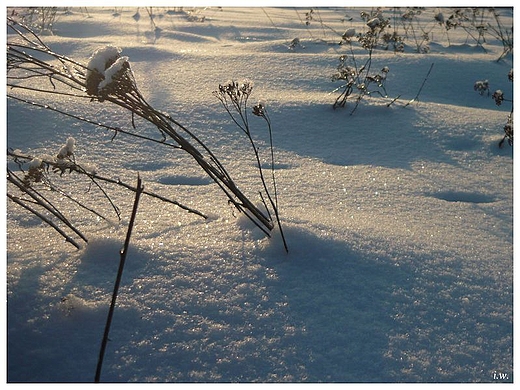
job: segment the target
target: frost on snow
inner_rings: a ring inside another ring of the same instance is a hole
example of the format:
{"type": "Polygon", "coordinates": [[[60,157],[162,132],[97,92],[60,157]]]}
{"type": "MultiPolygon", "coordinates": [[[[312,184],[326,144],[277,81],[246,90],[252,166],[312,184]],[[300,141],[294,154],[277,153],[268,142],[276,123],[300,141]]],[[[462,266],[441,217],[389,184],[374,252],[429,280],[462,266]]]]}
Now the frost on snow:
{"type": "MultiPolygon", "coordinates": [[[[501,137],[513,137],[513,115],[503,131],[501,126],[512,109],[513,84],[505,78],[512,60],[508,55],[498,67],[493,61],[503,50],[501,42],[487,39],[484,50],[466,50],[467,33],[461,28],[449,30],[450,50],[444,26],[433,19],[439,9],[429,7],[412,26],[433,28],[433,44],[428,55],[375,50],[369,74],[373,88],[392,67],[392,96],[403,96],[388,108],[379,96],[362,100],[356,115],[330,109],[330,74],[337,64],[335,50],[345,55],[337,76],[356,89],[360,69],[352,64],[350,45],[336,46],[340,37],[323,25],[350,36],[355,56],[366,54],[357,37],[371,32],[365,23],[380,13],[367,13],[346,24],[340,18],[366,9],[319,8],[324,22],[301,27],[294,9],[286,8],[204,10],[212,16],[211,25],[185,20],[187,15],[154,7],[154,22],[165,32],[153,46],[139,42],[148,23],[136,25],[134,8],[118,9],[117,25],[111,8],[89,7],[90,19],[81,12],[59,14],[72,36],[60,36],[61,27],[50,40],[89,64],[88,78],[94,100],[121,89],[131,74],[122,57],[127,54],[138,65],[137,81],[144,80],[146,99],[190,124],[224,159],[226,169],[239,175],[240,184],[252,194],[256,185],[249,145],[237,136],[221,107],[208,96],[224,80],[222,93],[232,92],[237,99],[249,88],[239,79],[249,76],[257,83],[248,103],[251,124],[258,133],[262,165],[269,169],[268,134],[263,120],[253,116],[268,113],[273,123],[280,204],[290,251],[286,256],[278,233],[268,240],[243,213],[232,214],[215,185],[200,185],[200,169],[183,153],[163,153],[156,143],[127,141],[122,134],[109,143],[112,133],[72,124],[69,117],[31,109],[30,116],[22,105],[8,98],[8,144],[19,155],[37,157],[31,184],[46,172],[69,173],[62,183],[75,185],[75,172],[92,169],[79,153],[98,165],[103,176],[132,180],[138,170],[153,190],[200,207],[211,216],[204,221],[153,200],[141,202],[116,309],[101,380],[105,382],[189,382],[430,383],[493,382],[513,372],[513,150],[497,147],[501,137]],[[421,103],[399,106],[413,97],[433,61],[436,67],[421,93],[421,103]],[[298,34],[307,49],[286,47],[298,34]],[[496,89],[504,93],[500,107],[490,97],[496,89]],[[476,81],[485,98],[471,90],[476,81]],[[60,150],[72,156],[57,159],[60,150]],[[99,90],[105,78],[113,82],[99,90]],[[38,154],[49,144],[48,155],[38,154]]],[[[133,195],[108,188],[113,202],[124,207],[121,221],[101,220],[72,205],[64,211],[85,231],[90,243],[80,250],[72,250],[56,235],[16,205],[8,203],[6,246],[7,350],[6,373],[10,382],[89,382],[93,377],[133,195]]],[[[129,117],[98,103],[77,107],[66,97],[55,102],[66,112],[97,114],[96,121],[122,127],[131,125],[129,117]]],[[[112,216],[112,206],[101,193],[83,190],[92,178],[84,178],[74,196],[103,215],[112,216]]],[[[382,13],[372,35],[376,36],[388,19],[382,13]]],[[[512,21],[513,9],[501,8],[500,13],[512,21]]]]}

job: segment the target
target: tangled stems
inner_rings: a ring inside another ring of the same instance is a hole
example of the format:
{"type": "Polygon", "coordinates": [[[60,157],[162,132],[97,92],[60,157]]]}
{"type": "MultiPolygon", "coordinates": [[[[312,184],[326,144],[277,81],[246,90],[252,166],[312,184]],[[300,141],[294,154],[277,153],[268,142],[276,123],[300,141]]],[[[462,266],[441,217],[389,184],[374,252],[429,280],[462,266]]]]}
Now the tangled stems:
{"type": "MultiPolygon", "coordinates": [[[[258,149],[251,133],[248,117],[248,108],[247,103],[253,89],[253,82],[249,80],[245,80],[241,82],[231,81],[224,84],[220,84],[218,90],[213,93],[220,102],[232,120],[247,137],[253,150],[259,174],[265,194],[274,213],[276,221],[280,231],[285,250],[288,252],[288,248],[280,221],[278,203],[274,166],[274,152],[271,122],[264,104],[259,103],[253,107],[252,111],[253,115],[264,119],[267,125],[269,134],[271,162],[272,188],[272,195],[267,184],[263,170],[258,149]]],[[[260,193],[263,203],[271,219],[269,208],[261,191],[260,193]]]]}
{"type": "Polygon", "coordinates": [[[367,52],[368,56],[364,64],[359,67],[352,45],[352,40],[356,35],[353,29],[347,30],[342,36],[342,44],[345,43],[350,47],[350,55],[344,55],[340,56],[336,74],[332,74],[332,81],[344,81],[343,85],[335,89],[332,93],[342,89],[342,91],[333,104],[333,108],[345,107],[347,100],[351,95],[356,94],[356,102],[351,114],[354,113],[363,97],[376,93],[383,97],[387,96],[385,85],[386,78],[389,71],[387,66],[383,67],[380,72],[371,75],[372,58],[372,54],[385,30],[389,24],[389,20],[384,18],[379,10],[374,13],[361,12],[361,16],[364,20],[369,30],[356,36],[360,44],[367,52]],[[372,89],[374,83],[377,87],[372,89]]]}
{"type": "MultiPolygon", "coordinates": [[[[7,42],[7,87],[12,91],[8,96],[24,101],[22,96],[17,96],[16,91],[29,92],[31,96],[54,95],[63,95],[73,98],[114,104],[130,112],[132,116],[132,126],[136,129],[134,117],[140,117],[152,124],[158,129],[164,141],[169,138],[171,143],[165,145],[186,151],[228,197],[229,202],[242,212],[268,236],[275,225],[270,215],[259,208],[241,191],[216,156],[197,136],[168,114],[158,111],[148,104],[138,89],[127,57],[121,56],[119,49],[108,46],[95,52],[87,66],[52,51],[33,31],[8,17],[8,29],[18,36],[20,42],[7,42]]],[[[235,123],[245,123],[245,129],[248,129],[247,113],[235,123]]],[[[30,103],[48,108],[47,104],[40,102],[30,103]]],[[[238,99],[237,103],[246,105],[244,101],[238,99]]],[[[266,188],[264,180],[262,176],[262,185],[266,188]]],[[[65,111],[56,109],[56,113],[65,111]]],[[[254,148],[255,156],[259,152],[254,148]]],[[[85,119],[91,123],[96,121],[85,119]]]]}
{"type": "MultiPolygon", "coordinates": [[[[99,188],[112,205],[118,217],[120,216],[120,212],[110,199],[106,192],[99,183],[103,182],[119,186],[131,191],[135,192],[137,188],[120,180],[104,176],[77,163],[74,159],[69,156],[61,159],[55,159],[47,157],[39,158],[17,151],[7,150],[7,156],[20,166],[26,162],[30,162],[29,168],[22,180],[24,190],[33,187],[34,183],[43,183],[51,189],[72,200],[74,200],[65,192],[56,187],[48,177],[49,170],[62,175],[67,172],[79,174],[88,177],[91,182],[98,188],[99,188]],[[37,161],[36,166],[33,162],[37,161]]],[[[153,192],[145,190],[143,194],[167,203],[173,204],[186,211],[206,219],[208,218],[205,214],[195,209],[191,208],[176,201],[153,192]]],[[[104,219],[106,219],[94,210],[88,209],[91,212],[104,219]]],[[[85,208],[84,205],[78,203],[81,207],[85,208]]]]}
{"type": "MultiPolygon", "coordinates": [[[[7,168],[7,190],[6,194],[9,200],[28,211],[50,226],[65,238],[65,240],[79,249],[81,247],[74,238],[75,235],[88,244],[88,239],[59,208],[63,209],[63,199],[69,201],[101,219],[106,220],[107,218],[95,210],[72,196],[69,191],[58,186],[51,177],[51,172],[61,176],[66,173],[77,174],[87,178],[90,182],[87,192],[94,186],[99,189],[115,211],[116,215],[120,220],[120,211],[101,184],[101,182],[117,185],[135,193],[139,189],[120,180],[99,175],[91,166],[78,164],[73,153],[74,138],[70,137],[66,145],[62,147],[56,157],[49,156],[35,157],[18,151],[8,150],[7,155],[10,160],[19,167],[21,174],[7,168]]],[[[163,202],[173,204],[189,212],[204,218],[208,217],[196,210],[183,205],[176,201],[149,191],[143,190],[144,195],[158,199],[163,202]]]]}

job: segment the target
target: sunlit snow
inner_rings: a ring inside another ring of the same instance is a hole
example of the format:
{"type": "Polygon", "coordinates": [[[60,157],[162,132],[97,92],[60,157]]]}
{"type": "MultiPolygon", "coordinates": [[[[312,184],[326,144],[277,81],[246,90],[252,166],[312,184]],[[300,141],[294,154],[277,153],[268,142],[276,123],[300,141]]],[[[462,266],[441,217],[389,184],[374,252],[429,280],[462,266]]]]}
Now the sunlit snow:
{"type": "MultiPolygon", "coordinates": [[[[351,116],[355,98],[343,108],[332,109],[340,82],[331,82],[341,54],[352,55],[340,36],[352,39],[368,27],[360,18],[360,8],[315,8],[310,19],[305,17],[310,8],[148,8],[124,7],[59,9],[51,32],[40,36],[53,50],[104,73],[103,88],[126,60],[130,65],[140,92],[155,109],[166,112],[193,132],[214,152],[243,191],[260,204],[257,168],[249,144],[212,93],[228,80],[254,81],[250,107],[260,101],[268,111],[273,128],[274,162],[281,219],[290,251],[286,254],[277,227],[269,239],[229,204],[223,193],[185,152],[119,133],[11,99],[7,99],[7,146],[37,158],[71,152],[78,164],[95,167],[96,173],[134,185],[139,173],[145,188],[205,213],[207,220],[150,196],[141,198],[114,316],[101,377],[105,382],[511,382],[513,377],[512,344],[513,258],[512,254],[513,152],[508,142],[498,148],[512,103],[509,99],[497,106],[491,96],[473,89],[485,79],[492,93],[497,90],[512,100],[511,55],[497,61],[504,46],[490,35],[481,47],[462,29],[443,30],[438,19],[448,20],[450,9],[425,8],[420,26],[432,30],[428,53],[419,53],[410,37],[403,52],[375,49],[372,70],[389,69],[384,85],[389,96],[365,96],[351,116]],[[106,56],[91,56],[100,48],[111,47],[112,68],[106,71],[106,56]],[[405,106],[417,94],[432,64],[431,72],[415,102],[405,106]]],[[[124,237],[132,209],[133,193],[115,185],[104,185],[107,194],[121,212],[120,222],[106,196],[86,178],[67,173],[52,176],[54,182],[106,217],[106,221],[62,197],[59,204],[70,218],[90,240],[78,251],[51,228],[10,201],[7,205],[7,380],[14,382],[92,382],[124,237]]],[[[47,96],[47,104],[111,126],[133,131],[131,112],[85,98],[82,105],[71,104],[67,96],[47,96]]],[[[261,118],[248,118],[269,178],[271,166],[268,133],[261,118]]],[[[158,130],[141,120],[134,123],[140,134],[161,139],[158,130]]],[[[505,25],[512,24],[512,8],[499,9],[505,25]]],[[[392,20],[406,10],[387,9],[383,13],[392,20]]],[[[367,52],[354,43],[355,54],[360,61],[367,52]]],[[[9,169],[21,169],[11,160],[9,169]]]]}

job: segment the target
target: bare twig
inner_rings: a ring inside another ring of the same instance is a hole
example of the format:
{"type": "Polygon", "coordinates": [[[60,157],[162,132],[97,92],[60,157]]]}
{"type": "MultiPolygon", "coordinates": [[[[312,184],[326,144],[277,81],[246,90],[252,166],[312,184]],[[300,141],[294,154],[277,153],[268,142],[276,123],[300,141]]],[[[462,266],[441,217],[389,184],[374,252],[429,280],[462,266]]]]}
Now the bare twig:
{"type": "MultiPolygon", "coordinates": [[[[248,101],[253,89],[253,83],[249,80],[245,80],[240,83],[233,81],[219,85],[219,90],[214,92],[215,95],[234,122],[242,131],[246,136],[254,153],[255,159],[263,189],[267,197],[275,215],[276,222],[279,228],[283,241],[286,252],[288,252],[288,247],[283,232],[279,215],[275,175],[274,172],[274,153],[271,122],[264,105],[260,103],[253,107],[253,114],[264,119],[267,123],[270,139],[272,186],[273,186],[274,200],[265,178],[258,149],[252,135],[249,124],[248,115],[248,101]]],[[[262,193],[260,190],[260,196],[263,201],[267,213],[270,220],[272,219],[268,206],[265,201],[262,193]]]]}
{"type": "Polygon", "coordinates": [[[113,292],[105,327],[104,334],[102,340],[96,371],[95,378],[96,383],[100,382],[100,377],[107,343],[114,311],[119,288],[128,251],[131,236],[137,212],[140,196],[144,190],[140,177],[138,176],[134,202],[124,245],[120,252],[120,261],[113,292]]]}
{"type": "Polygon", "coordinates": [[[60,234],[64,237],[66,241],[71,243],[73,245],[78,249],[82,248],[71,236],[66,233],[55,223],[50,219],[35,209],[30,206],[26,204],[19,198],[7,192],[7,197],[15,203],[24,208],[30,212],[35,215],[41,220],[46,223],[53,228],[60,234]]]}
{"type": "MultiPolygon", "coordinates": [[[[17,100],[23,103],[29,104],[33,106],[52,111],[75,119],[83,122],[91,124],[95,126],[109,130],[114,132],[113,140],[119,133],[142,139],[151,142],[157,143],[166,146],[179,149],[180,147],[176,145],[166,142],[164,138],[160,140],[152,138],[133,132],[128,131],[123,129],[119,127],[112,126],[96,121],[73,114],[49,105],[47,104],[43,104],[28,100],[11,94],[7,94],[7,97],[14,100],[17,100]]],[[[70,95],[77,97],[83,97],[76,95],[70,95]]],[[[92,99],[89,96],[88,99],[92,99]]]]}
{"type": "Polygon", "coordinates": [[[417,93],[415,97],[405,104],[404,108],[405,107],[414,102],[418,100],[420,94],[426,82],[427,81],[432,70],[433,69],[434,63],[432,63],[417,93]]]}
{"type": "MultiPolygon", "coordinates": [[[[88,240],[52,203],[37,191],[32,188],[25,185],[22,179],[19,178],[15,173],[8,169],[7,172],[7,179],[9,183],[11,183],[17,187],[25,194],[29,195],[34,201],[34,203],[40,206],[48,211],[80,237],[83,241],[88,242],[88,240]]],[[[41,217],[41,213],[32,212],[39,217],[41,217]]],[[[48,223],[46,218],[44,221],[48,223]]],[[[29,208],[25,207],[30,211],[29,208]]],[[[19,202],[16,203],[20,204],[19,202]]]]}
{"type": "MultiPolygon", "coordinates": [[[[90,172],[75,162],[71,162],[66,165],[66,170],[87,176],[93,181],[101,181],[117,185],[125,188],[133,192],[137,192],[137,188],[124,182],[119,179],[114,179],[97,174],[99,173],[90,172]]],[[[205,214],[195,209],[189,207],[179,202],[149,191],[144,190],[143,194],[177,206],[182,209],[206,219],[209,218],[205,214]]],[[[7,155],[18,161],[20,160],[31,161],[34,157],[32,156],[8,150],[7,155]]],[[[46,158],[41,158],[42,163],[47,166],[51,167],[55,170],[61,170],[64,168],[62,164],[53,160],[46,158]]],[[[94,210],[89,210],[97,214],[94,210]]],[[[97,187],[101,189],[98,183],[97,187]]],[[[80,206],[84,207],[86,206],[82,205],[80,206]]]]}

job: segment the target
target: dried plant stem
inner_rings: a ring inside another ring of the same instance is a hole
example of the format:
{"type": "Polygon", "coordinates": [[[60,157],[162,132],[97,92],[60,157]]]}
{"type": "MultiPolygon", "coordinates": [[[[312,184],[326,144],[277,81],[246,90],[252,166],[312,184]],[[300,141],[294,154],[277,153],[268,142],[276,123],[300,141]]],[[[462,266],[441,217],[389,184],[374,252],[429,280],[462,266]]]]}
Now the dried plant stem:
{"type": "MultiPolygon", "coordinates": [[[[270,191],[267,190],[267,185],[265,184],[265,180],[262,179],[268,198],[272,206],[280,233],[284,246],[286,252],[288,252],[288,246],[281,223],[281,220],[279,214],[278,200],[278,196],[275,177],[275,168],[274,149],[272,131],[271,122],[266,110],[264,108],[262,117],[264,118],[268,126],[269,138],[270,142],[271,164],[271,172],[272,180],[274,201],[270,194],[270,191]]],[[[263,173],[261,173],[262,178],[263,178],[263,173]]]]}
{"type": "Polygon", "coordinates": [[[36,216],[41,220],[46,223],[53,228],[60,234],[64,237],[67,242],[69,242],[78,249],[82,248],[71,236],[66,233],[56,224],[53,221],[30,206],[24,203],[20,198],[16,197],[11,194],[7,193],[7,197],[15,203],[29,211],[36,216]]]}
{"type": "MultiPolygon", "coordinates": [[[[167,142],[164,138],[160,140],[144,136],[135,132],[131,132],[123,129],[119,127],[112,126],[95,121],[70,113],[47,104],[43,104],[28,100],[11,94],[7,94],[8,98],[15,100],[40,108],[49,110],[72,118],[83,122],[91,124],[97,127],[104,128],[114,132],[113,139],[120,133],[131,136],[162,145],[174,148],[180,149],[179,145],[175,145],[167,142]]],[[[84,98],[86,97],[75,95],[70,95],[76,97],[84,98]]]]}
{"type": "Polygon", "coordinates": [[[96,371],[95,378],[96,383],[100,382],[100,377],[107,343],[111,325],[116,302],[119,288],[128,251],[131,236],[137,212],[140,197],[144,190],[140,177],[138,176],[134,202],[124,245],[120,252],[120,261],[113,292],[105,327],[104,334],[102,340],[96,371]]]}
{"type": "MultiPolygon", "coordinates": [[[[21,190],[25,194],[29,195],[33,200],[33,202],[48,211],[62,222],[83,240],[83,241],[88,242],[88,240],[54,205],[35,189],[26,186],[23,182],[15,173],[8,169],[7,172],[7,178],[8,182],[13,184],[21,190]]],[[[34,214],[40,217],[43,214],[34,212],[34,214]]],[[[20,201],[17,204],[21,205],[22,199],[20,198],[16,198],[20,201]]],[[[54,227],[56,227],[49,223],[46,217],[44,221],[54,227]]],[[[14,201],[15,197],[14,196],[9,197],[14,201]]],[[[31,211],[28,207],[24,207],[30,211],[31,211]]]]}
{"type": "Polygon", "coordinates": [[[405,107],[412,103],[416,101],[418,101],[419,96],[426,82],[427,81],[432,70],[434,65],[434,63],[432,63],[417,93],[415,97],[405,104],[404,108],[405,107]]]}
{"type": "MultiPolygon", "coordinates": [[[[148,104],[139,91],[128,62],[124,64],[122,71],[113,78],[109,88],[99,90],[98,85],[87,77],[89,73],[97,71],[54,52],[43,43],[41,39],[28,28],[8,17],[8,27],[20,36],[23,43],[8,42],[7,48],[8,66],[7,86],[13,91],[26,89],[30,89],[34,92],[46,94],[62,94],[79,98],[88,98],[93,101],[109,102],[129,111],[132,115],[132,123],[135,129],[134,115],[140,117],[157,127],[163,137],[168,136],[174,141],[174,147],[181,149],[191,155],[195,161],[222,190],[234,206],[242,212],[269,236],[274,226],[272,219],[256,206],[238,187],[219,160],[205,144],[182,124],[168,115],[155,109],[148,104]],[[48,88],[35,87],[31,81],[35,78],[46,80],[51,84],[48,88]],[[53,65],[56,59],[61,66],[53,65]],[[52,61],[41,60],[45,56],[52,61]],[[28,87],[25,83],[30,83],[28,87]],[[75,93],[67,92],[71,90],[75,93]]],[[[103,75],[96,73],[99,81],[103,80],[103,75]]],[[[42,103],[31,103],[42,105],[46,108],[50,108],[42,103]]],[[[55,108],[55,112],[63,112],[55,108]]],[[[9,96],[15,96],[13,92],[9,96]]]]}
{"type": "MultiPolygon", "coordinates": [[[[101,181],[117,185],[125,188],[133,192],[137,192],[137,188],[118,179],[114,179],[94,173],[88,171],[78,164],[70,162],[72,163],[67,164],[66,169],[87,176],[95,183],[97,187],[101,189],[107,198],[109,198],[105,191],[102,188],[96,181],[101,181]]],[[[209,218],[205,214],[193,208],[191,208],[179,202],[149,191],[144,190],[143,194],[177,206],[182,209],[206,219],[209,218]]],[[[6,154],[16,160],[22,160],[29,161],[33,159],[34,156],[18,153],[8,150],[6,154]]],[[[60,170],[64,168],[57,162],[43,158],[42,163],[56,170],[60,170]]],[[[62,191],[53,187],[54,190],[62,191]]],[[[80,203],[79,203],[82,207],[86,207],[80,203]]],[[[94,210],[89,210],[97,214],[94,210]]],[[[73,199],[73,201],[78,202],[73,199]]]]}
{"type": "Polygon", "coordinates": [[[267,204],[261,191],[260,196],[262,200],[270,221],[273,221],[269,210],[272,208],[284,245],[286,252],[288,252],[288,247],[283,232],[279,215],[275,175],[274,172],[274,152],[271,123],[265,107],[260,103],[253,108],[253,114],[264,119],[267,123],[270,142],[272,183],[274,195],[274,200],[265,178],[258,149],[254,140],[250,129],[248,117],[248,101],[253,89],[253,82],[246,80],[240,84],[234,81],[232,81],[224,85],[219,85],[219,90],[214,92],[214,94],[220,102],[232,120],[246,136],[254,153],[255,159],[263,189],[270,203],[270,208],[267,204]]]}

